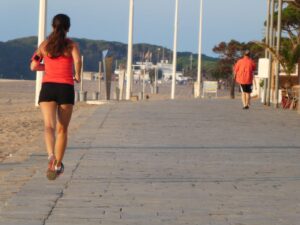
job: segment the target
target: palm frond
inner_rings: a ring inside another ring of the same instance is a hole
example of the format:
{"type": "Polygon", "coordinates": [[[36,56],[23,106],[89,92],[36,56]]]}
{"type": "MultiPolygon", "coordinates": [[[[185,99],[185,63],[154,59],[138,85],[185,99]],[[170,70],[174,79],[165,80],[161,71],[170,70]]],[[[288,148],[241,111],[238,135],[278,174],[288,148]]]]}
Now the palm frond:
{"type": "Polygon", "coordinates": [[[263,42],[260,42],[256,41],[255,43],[260,46],[264,48],[265,50],[266,48],[275,59],[276,60],[277,60],[282,67],[285,73],[289,74],[289,70],[287,66],[287,60],[286,62],[285,57],[277,53],[277,52],[274,48],[263,42]]]}
{"type": "Polygon", "coordinates": [[[300,0],[294,0],[294,2],[289,3],[293,5],[296,6],[294,7],[300,8],[300,0]]]}

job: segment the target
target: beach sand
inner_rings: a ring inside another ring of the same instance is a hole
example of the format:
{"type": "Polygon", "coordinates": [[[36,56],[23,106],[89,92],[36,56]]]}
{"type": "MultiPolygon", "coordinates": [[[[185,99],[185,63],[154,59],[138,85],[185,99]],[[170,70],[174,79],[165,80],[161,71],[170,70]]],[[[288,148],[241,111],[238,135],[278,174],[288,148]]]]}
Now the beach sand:
{"type": "MultiPolygon", "coordinates": [[[[0,80],[0,206],[6,204],[6,201],[19,191],[22,186],[36,173],[37,168],[33,166],[29,166],[25,163],[31,155],[40,155],[45,158],[45,172],[47,165],[47,155],[44,141],[43,122],[41,113],[39,107],[35,107],[34,101],[35,97],[35,81],[30,81],[4,80],[0,80]]],[[[76,103],[69,129],[70,136],[85,123],[85,119],[89,117],[97,107],[83,103],[76,103]]]]}
{"type": "MultiPolygon", "coordinates": [[[[18,162],[27,159],[30,154],[40,152],[45,154],[45,147],[43,143],[43,124],[42,115],[39,108],[34,106],[35,90],[35,81],[0,80],[0,156],[0,162],[8,161],[11,162],[18,162]]],[[[96,107],[80,103],[75,105],[71,123],[70,126],[70,133],[74,132],[80,125],[82,121],[75,119],[82,114],[87,114],[96,107]]]]}
{"type": "Polygon", "coordinates": [[[30,81],[10,81],[1,80],[0,85],[0,119],[1,123],[0,130],[0,162],[8,158],[12,158],[17,153],[21,155],[23,159],[32,151],[26,148],[34,143],[43,131],[41,114],[39,108],[34,107],[34,82],[30,81]]]}

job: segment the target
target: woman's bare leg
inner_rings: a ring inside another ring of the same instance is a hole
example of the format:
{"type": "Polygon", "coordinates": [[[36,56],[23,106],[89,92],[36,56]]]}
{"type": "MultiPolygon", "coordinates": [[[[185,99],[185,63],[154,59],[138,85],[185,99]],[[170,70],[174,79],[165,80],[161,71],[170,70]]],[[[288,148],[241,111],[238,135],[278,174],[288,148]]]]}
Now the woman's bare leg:
{"type": "Polygon", "coordinates": [[[40,105],[41,111],[43,115],[44,123],[44,132],[46,148],[47,148],[48,157],[52,157],[50,156],[54,155],[55,139],[55,129],[56,121],[57,103],[55,102],[41,102],[40,105]]]}
{"type": "Polygon", "coordinates": [[[65,105],[60,105],[58,106],[57,115],[57,128],[56,126],[57,133],[55,145],[55,153],[57,161],[58,168],[61,164],[65,151],[67,145],[68,135],[68,129],[69,123],[71,119],[73,109],[73,105],[67,104],[65,105]]]}

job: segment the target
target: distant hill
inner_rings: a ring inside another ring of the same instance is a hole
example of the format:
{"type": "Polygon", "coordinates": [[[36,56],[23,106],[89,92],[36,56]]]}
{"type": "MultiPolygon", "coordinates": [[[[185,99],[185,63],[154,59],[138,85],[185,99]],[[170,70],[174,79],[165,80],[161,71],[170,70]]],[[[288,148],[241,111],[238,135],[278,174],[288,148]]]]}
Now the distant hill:
{"type": "MultiPolygon", "coordinates": [[[[30,71],[29,68],[30,59],[37,45],[37,37],[26,37],[4,42],[0,42],[0,78],[17,79],[35,79],[35,73],[30,71]]],[[[127,51],[127,44],[117,42],[113,42],[98,40],[81,39],[73,38],[80,46],[81,53],[84,57],[84,71],[98,71],[98,63],[102,58],[102,51],[106,49],[110,49],[110,55],[113,55],[115,62],[122,63],[126,63],[127,51]]],[[[133,58],[134,62],[142,60],[143,53],[148,51],[152,52],[152,61],[156,62],[158,58],[162,60],[163,52],[166,59],[172,60],[172,51],[161,46],[146,44],[135,44],[133,48],[133,58]]],[[[180,70],[190,65],[190,60],[191,52],[178,52],[178,69],[180,70]]],[[[202,60],[203,58],[204,65],[213,65],[218,59],[203,55],[202,60]]],[[[192,58],[196,59],[198,55],[194,54],[192,58]]],[[[194,60],[194,66],[197,60],[194,60]]]]}

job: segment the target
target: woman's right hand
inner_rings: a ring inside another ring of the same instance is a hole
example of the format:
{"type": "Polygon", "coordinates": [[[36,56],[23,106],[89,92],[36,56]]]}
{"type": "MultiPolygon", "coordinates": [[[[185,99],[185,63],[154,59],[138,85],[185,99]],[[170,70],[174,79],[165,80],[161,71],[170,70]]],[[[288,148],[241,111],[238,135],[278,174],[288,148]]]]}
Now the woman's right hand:
{"type": "Polygon", "coordinates": [[[82,68],[82,64],[81,57],[78,45],[74,42],[73,41],[73,46],[72,51],[71,53],[73,58],[75,70],[75,76],[74,78],[75,82],[79,83],[81,81],[81,77],[80,75],[82,68]]]}

